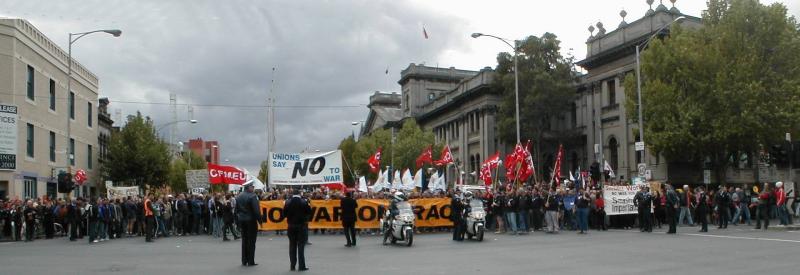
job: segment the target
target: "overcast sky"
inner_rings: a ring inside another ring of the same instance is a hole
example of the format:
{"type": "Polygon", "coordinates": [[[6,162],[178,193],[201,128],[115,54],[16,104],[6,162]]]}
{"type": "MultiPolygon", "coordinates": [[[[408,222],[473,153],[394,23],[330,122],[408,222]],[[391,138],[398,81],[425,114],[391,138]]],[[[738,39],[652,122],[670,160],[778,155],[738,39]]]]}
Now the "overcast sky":
{"type": "MultiPolygon", "coordinates": [[[[294,152],[306,149],[332,150],[340,140],[355,130],[350,122],[366,120],[368,97],[375,91],[399,91],[399,72],[411,63],[473,70],[495,66],[496,53],[509,50],[506,45],[489,38],[472,39],[469,35],[476,31],[513,39],[550,32],[560,37],[563,54],[584,58],[588,27],[601,21],[610,33],[621,21],[620,10],[626,9],[628,23],[642,17],[648,8],[645,0],[474,1],[454,0],[355,0],[351,1],[171,0],[2,0],[0,4],[0,16],[26,19],[63,48],[67,48],[68,33],[119,27],[124,32],[119,38],[98,34],[83,38],[74,45],[73,56],[97,75],[101,80],[100,97],[109,97],[112,118],[119,109],[123,116],[139,111],[154,118],[157,126],[172,121],[168,94],[175,93],[180,104],[193,104],[195,125],[179,124],[178,141],[199,137],[220,142],[222,159],[255,172],[260,161],[266,158],[266,108],[223,107],[245,105],[265,105],[272,78],[272,68],[276,68],[274,91],[279,108],[276,112],[276,151],[294,152]],[[423,38],[423,26],[430,38],[423,38]]],[[[706,4],[701,0],[678,0],[675,5],[685,14],[699,17],[706,4]]],[[[793,16],[800,14],[800,1],[768,1],[763,3],[783,2],[793,16]]],[[[188,119],[187,105],[179,105],[178,119],[188,119]]]]}

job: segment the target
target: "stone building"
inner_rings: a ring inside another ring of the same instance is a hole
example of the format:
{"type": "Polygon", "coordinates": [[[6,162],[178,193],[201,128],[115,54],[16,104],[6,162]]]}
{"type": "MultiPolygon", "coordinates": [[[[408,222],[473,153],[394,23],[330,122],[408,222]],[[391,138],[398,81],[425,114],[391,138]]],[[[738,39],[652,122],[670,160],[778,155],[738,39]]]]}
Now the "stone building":
{"type": "Polygon", "coordinates": [[[4,154],[16,155],[15,168],[0,170],[0,197],[32,198],[47,195],[55,198],[57,189],[55,175],[69,166],[73,170],[82,169],[87,172],[88,179],[84,188],[76,191],[73,195],[94,195],[99,167],[97,162],[98,134],[97,107],[99,87],[99,78],[73,58],[72,63],[73,72],[72,91],[67,92],[68,54],[26,20],[2,18],[0,22],[0,104],[17,106],[16,128],[3,129],[2,137],[4,145],[16,138],[16,148],[3,148],[4,154]],[[69,140],[67,134],[67,122],[70,126],[69,140]],[[71,156],[68,163],[67,155],[71,156]]]}

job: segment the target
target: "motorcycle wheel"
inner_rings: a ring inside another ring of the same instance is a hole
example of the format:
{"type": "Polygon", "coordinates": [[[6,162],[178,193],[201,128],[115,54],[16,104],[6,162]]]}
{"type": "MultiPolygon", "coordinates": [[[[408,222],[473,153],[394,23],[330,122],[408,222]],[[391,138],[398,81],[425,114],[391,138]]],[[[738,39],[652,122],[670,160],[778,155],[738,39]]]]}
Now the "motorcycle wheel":
{"type": "MultiPolygon", "coordinates": [[[[392,235],[390,238],[390,243],[392,244],[396,244],[397,242],[397,238],[396,238],[392,235]]],[[[394,233],[389,233],[392,234],[394,233]]]]}
{"type": "Polygon", "coordinates": [[[413,241],[413,230],[409,228],[410,229],[406,229],[405,237],[406,241],[406,246],[410,247],[412,245],[413,241]]]}
{"type": "Polygon", "coordinates": [[[466,233],[467,239],[471,240],[472,239],[474,235],[469,233],[466,233]]]}
{"type": "Polygon", "coordinates": [[[484,234],[484,229],[485,228],[479,227],[476,233],[476,235],[477,241],[481,242],[483,240],[484,234]]]}

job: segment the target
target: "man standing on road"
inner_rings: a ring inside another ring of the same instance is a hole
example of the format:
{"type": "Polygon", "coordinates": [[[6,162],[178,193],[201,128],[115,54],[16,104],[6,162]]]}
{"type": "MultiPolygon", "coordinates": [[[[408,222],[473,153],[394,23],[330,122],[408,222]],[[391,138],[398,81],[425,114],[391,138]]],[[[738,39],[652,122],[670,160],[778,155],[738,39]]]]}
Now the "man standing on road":
{"type": "Polygon", "coordinates": [[[253,181],[249,181],[243,185],[245,190],[237,197],[237,206],[236,204],[238,218],[240,225],[242,237],[242,256],[241,258],[243,266],[254,266],[258,264],[254,262],[254,255],[256,247],[257,230],[257,226],[261,224],[259,212],[259,202],[257,197],[253,192],[254,188],[253,181]]]}
{"type": "Polygon", "coordinates": [[[155,221],[154,209],[152,199],[153,201],[153,194],[148,194],[144,202],[143,208],[144,206],[145,224],[146,224],[145,229],[146,242],[153,242],[155,221]]]}
{"type": "Polygon", "coordinates": [[[669,223],[669,230],[666,234],[676,234],[676,212],[679,206],[679,199],[677,194],[671,184],[666,184],[666,191],[667,189],[666,198],[666,218],[669,223]]]}
{"type": "Polygon", "coordinates": [[[683,185],[683,193],[680,199],[680,211],[678,220],[677,224],[682,224],[685,218],[690,226],[694,226],[694,222],[692,217],[691,208],[693,199],[693,195],[688,185],[683,185]]]}
{"type": "Polygon", "coordinates": [[[341,209],[342,213],[342,220],[343,228],[347,241],[346,247],[356,246],[356,232],[355,227],[356,219],[356,211],[358,204],[356,200],[352,198],[352,192],[346,192],[345,197],[341,199],[340,204],[341,209]]]}
{"type": "Polygon", "coordinates": [[[709,212],[708,197],[703,188],[699,186],[697,190],[696,213],[696,217],[701,226],[700,232],[708,232],[708,220],[707,216],[709,212]]]}
{"type": "Polygon", "coordinates": [[[305,264],[304,247],[307,241],[307,232],[305,229],[312,212],[310,205],[300,196],[300,190],[298,189],[293,190],[293,195],[286,203],[283,210],[283,215],[286,219],[288,226],[287,234],[289,239],[290,247],[290,270],[294,271],[297,263],[299,262],[298,271],[305,271],[309,269],[305,264]]]}
{"type": "Polygon", "coordinates": [[[727,229],[728,223],[730,219],[729,210],[731,203],[731,198],[727,188],[721,185],[717,194],[716,201],[717,202],[718,220],[719,224],[718,229],[727,229]]]}

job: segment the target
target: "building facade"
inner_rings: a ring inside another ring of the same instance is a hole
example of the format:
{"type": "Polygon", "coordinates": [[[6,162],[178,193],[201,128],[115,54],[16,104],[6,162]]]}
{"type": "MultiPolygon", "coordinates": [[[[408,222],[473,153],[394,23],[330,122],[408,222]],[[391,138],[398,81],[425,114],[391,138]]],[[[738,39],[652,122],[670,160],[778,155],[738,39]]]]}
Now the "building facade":
{"type": "Polygon", "coordinates": [[[97,160],[98,134],[97,108],[99,85],[98,77],[76,61],[72,60],[73,75],[71,91],[67,92],[68,54],[27,21],[20,19],[0,19],[0,95],[0,104],[16,106],[17,112],[16,129],[9,129],[3,134],[6,139],[16,137],[16,168],[0,170],[0,197],[32,198],[47,195],[54,198],[57,193],[56,175],[58,171],[83,169],[87,172],[88,179],[84,186],[72,195],[92,195],[97,183],[99,167],[97,160]],[[68,139],[67,135],[67,123],[71,124],[68,139]]]}
{"type": "MultiPolygon", "coordinates": [[[[108,113],[108,106],[110,102],[107,98],[100,98],[98,108],[98,135],[97,140],[98,144],[97,157],[100,168],[98,174],[98,183],[104,183],[109,178],[109,175],[105,174],[102,167],[108,163],[108,152],[110,144],[110,139],[113,132],[117,130],[113,126],[114,121],[112,119],[110,113],[108,113]]],[[[98,187],[104,187],[104,184],[100,184],[98,187]]]]}
{"type": "Polygon", "coordinates": [[[195,139],[190,139],[188,142],[184,143],[184,150],[190,150],[196,155],[201,157],[208,163],[219,164],[219,155],[220,149],[219,145],[217,141],[205,141],[199,137],[195,139]]]}

